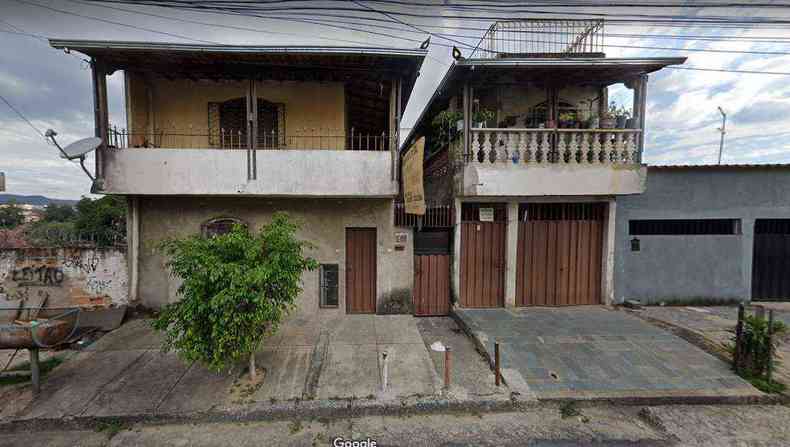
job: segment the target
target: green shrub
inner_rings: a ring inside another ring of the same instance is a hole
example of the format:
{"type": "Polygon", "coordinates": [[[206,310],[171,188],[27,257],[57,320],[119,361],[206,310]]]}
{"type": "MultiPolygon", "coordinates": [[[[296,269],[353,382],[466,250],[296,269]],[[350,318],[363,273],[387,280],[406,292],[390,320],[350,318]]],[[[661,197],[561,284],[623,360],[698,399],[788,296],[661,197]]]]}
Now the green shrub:
{"type": "MultiPolygon", "coordinates": [[[[737,333],[728,348],[734,355],[738,351],[738,358],[734,359],[736,372],[744,378],[750,381],[759,389],[770,388],[761,385],[772,383],[766,380],[769,364],[773,370],[778,362],[771,354],[776,345],[776,341],[769,340],[769,326],[766,318],[755,315],[744,315],[741,345],[736,349],[737,339],[737,333]]],[[[780,321],[774,321],[772,325],[772,332],[775,338],[786,331],[786,325],[780,321]]]]}
{"type": "Polygon", "coordinates": [[[317,268],[317,263],[301,253],[308,243],[295,238],[297,227],[285,214],[279,213],[257,234],[253,234],[241,225],[236,225],[229,233],[208,238],[199,236],[164,241],[160,247],[169,258],[168,265],[172,275],[184,280],[178,290],[181,300],[165,307],[152,325],[165,333],[164,350],[175,349],[186,361],[198,361],[215,371],[227,370],[245,358],[251,359],[251,375],[254,376],[253,354],[261,345],[266,335],[274,333],[288,312],[294,308],[296,299],[301,290],[301,276],[304,271],[317,268]]]}

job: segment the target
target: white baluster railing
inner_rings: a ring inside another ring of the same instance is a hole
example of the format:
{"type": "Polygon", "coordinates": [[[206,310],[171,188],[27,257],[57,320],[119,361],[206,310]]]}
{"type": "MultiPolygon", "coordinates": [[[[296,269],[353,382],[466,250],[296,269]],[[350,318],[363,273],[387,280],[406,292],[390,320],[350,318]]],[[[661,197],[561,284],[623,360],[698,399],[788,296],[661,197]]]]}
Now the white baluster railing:
{"type": "Polygon", "coordinates": [[[598,164],[615,164],[619,165],[638,164],[640,159],[639,137],[640,129],[555,129],[533,128],[484,128],[471,130],[470,154],[466,163],[491,164],[511,163],[518,165],[565,164],[583,165],[598,164]]]}

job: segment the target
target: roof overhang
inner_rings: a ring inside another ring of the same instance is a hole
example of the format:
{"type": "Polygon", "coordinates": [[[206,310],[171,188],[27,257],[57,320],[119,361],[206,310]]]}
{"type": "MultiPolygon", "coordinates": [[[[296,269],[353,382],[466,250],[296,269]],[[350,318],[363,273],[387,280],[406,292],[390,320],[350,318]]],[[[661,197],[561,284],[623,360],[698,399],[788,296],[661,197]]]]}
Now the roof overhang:
{"type": "Polygon", "coordinates": [[[174,77],[184,76],[229,77],[236,78],[262,76],[264,72],[286,76],[286,72],[301,73],[305,76],[339,78],[340,80],[362,74],[368,77],[386,78],[403,76],[412,79],[417,76],[428,50],[419,49],[402,49],[381,47],[220,45],[118,41],[69,40],[50,39],[50,44],[53,48],[80,52],[100,62],[107,71],[126,70],[167,74],[174,77]]]}

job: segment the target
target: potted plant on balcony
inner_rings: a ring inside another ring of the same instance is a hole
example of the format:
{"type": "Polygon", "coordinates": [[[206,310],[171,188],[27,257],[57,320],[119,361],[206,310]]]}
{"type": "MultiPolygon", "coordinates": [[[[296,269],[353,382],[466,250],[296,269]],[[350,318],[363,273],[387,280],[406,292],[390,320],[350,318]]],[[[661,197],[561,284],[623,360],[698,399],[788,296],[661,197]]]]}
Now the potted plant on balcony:
{"type": "Polygon", "coordinates": [[[558,119],[558,123],[560,128],[572,128],[576,126],[576,119],[575,115],[571,112],[564,112],[559,114],[558,119]]]}
{"type": "Polygon", "coordinates": [[[458,111],[445,110],[436,115],[431,124],[432,125],[435,137],[433,150],[438,150],[453,142],[458,137],[459,133],[457,122],[463,119],[463,114],[458,111]]]}
{"type": "Polygon", "coordinates": [[[616,104],[613,102],[611,102],[607,111],[603,112],[600,118],[599,124],[601,129],[610,129],[615,128],[616,124],[616,118],[618,110],[616,104]]]}
{"type": "Polygon", "coordinates": [[[600,120],[599,116],[595,113],[594,112],[590,112],[590,114],[586,122],[584,127],[588,129],[595,129],[599,128],[600,124],[600,120]]]}
{"type": "Polygon", "coordinates": [[[473,119],[476,128],[483,128],[487,127],[488,121],[493,120],[495,116],[494,112],[490,110],[486,109],[480,109],[473,113],[473,119]]]}
{"type": "Polygon", "coordinates": [[[617,108],[616,119],[616,125],[618,129],[625,129],[627,126],[627,122],[631,114],[630,110],[629,110],[624,107],[617,108]]]}

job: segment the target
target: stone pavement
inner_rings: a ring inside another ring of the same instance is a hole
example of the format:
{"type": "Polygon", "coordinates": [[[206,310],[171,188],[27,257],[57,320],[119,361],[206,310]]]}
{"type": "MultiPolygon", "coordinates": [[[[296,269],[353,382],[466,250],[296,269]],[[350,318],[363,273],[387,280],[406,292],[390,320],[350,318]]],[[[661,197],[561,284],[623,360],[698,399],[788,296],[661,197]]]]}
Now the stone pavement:
{"type": "Polygon", "coordinates": [[[524,385],[539,398],[694,397],[755,397],[763,395],[732,372],[727,364],[680,338],[624,312],[596,306],[566,308],[466,309],[453,310],[492,359],[495,340],[500,343],[503,374],[512,390],[524,385]]]}
{"type": "Polygon", "coordinates": [[[0,387],[0,399],[4,404],[0,411],[0,420],[60,419],[66,417],[108,417],[189,414],[259,403],[267,405],[280,401],[334,399],[369,399],[374,401],[437,395],[442,388],[413,316],[352,315],[318,319],[293,318],[285,324],[277,335],[267,341],[256,357],[259,367],[266,371],[261,387],[239,395],[231,392],[239,373],[214,374],[197,364],[186,364],[174,354],[160,352],[161,337],[149,327],[148,320],[134,320],[102,338],[89,348],[74,355],[44,378],[40,396],[34,399],[28,386],[0,387]],[[381,354],[387,351],[389,386],[385,392],[381,390],[381,354]]]}
{"type": "MultiPolygon", "coordinates": [[[[726,348],[732,341],[737,320],[737,306],[646,306],[632,312],[637,315],[675,327],[700,337],[705,341],[722,356],[729,358],[729,354],[726,348]]],[[[774,371],[774,377],[790,387],[790,334],[786,334],[778,339],[777,355],[779,362],[774,371]]],[[[753,304],[774,309],[774,318],[790,327],[790,303],[773,303],[767,302],[753,304]]],[[[751,313],[755,307],[747,305],[747,313],[751,313]]]]}

